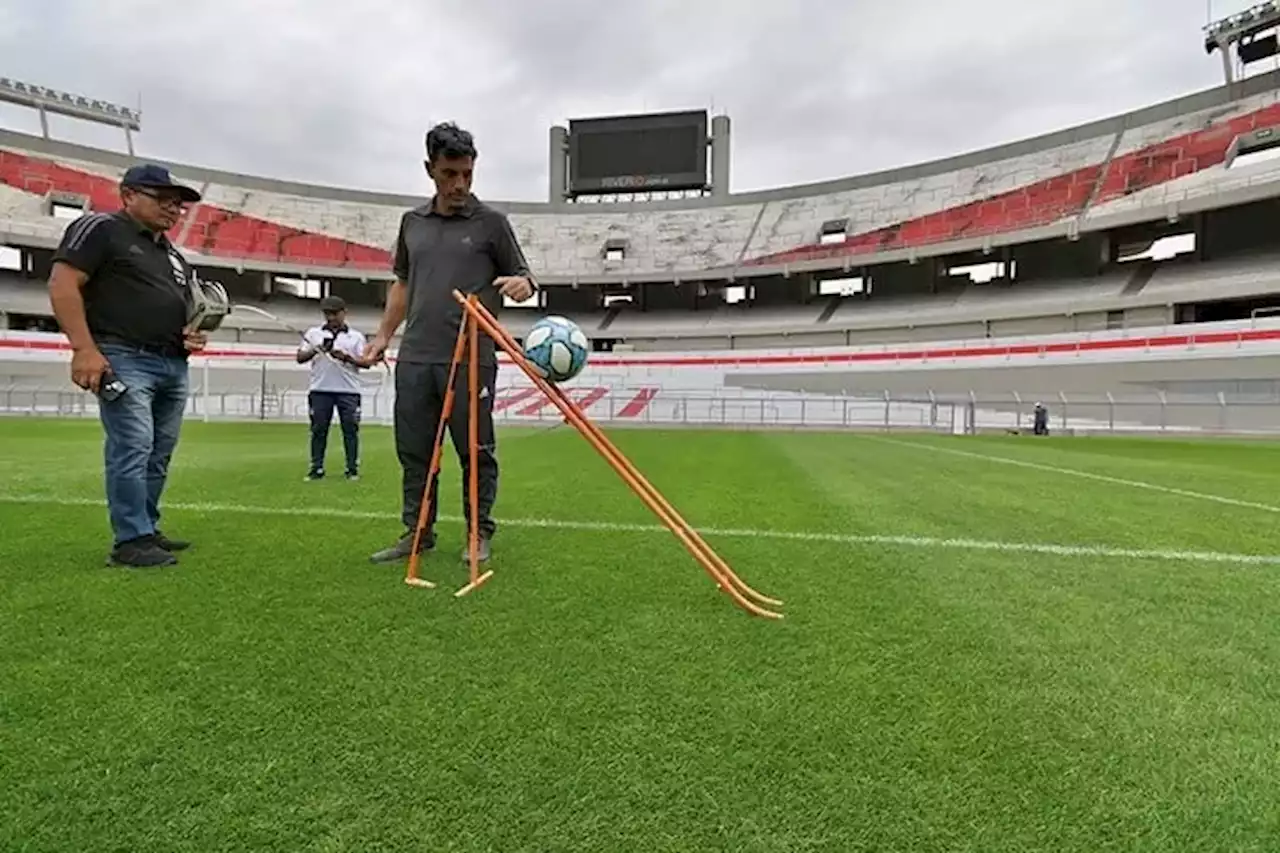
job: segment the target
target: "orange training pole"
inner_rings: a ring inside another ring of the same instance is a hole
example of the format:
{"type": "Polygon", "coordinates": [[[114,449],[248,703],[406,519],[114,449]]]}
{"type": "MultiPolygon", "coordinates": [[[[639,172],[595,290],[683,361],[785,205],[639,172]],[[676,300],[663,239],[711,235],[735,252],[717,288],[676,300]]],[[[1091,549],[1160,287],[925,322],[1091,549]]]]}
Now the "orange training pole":
{"type": "Polygon", "coordinates": [[[459,332],[452,356],[444,403],[434,438],[432,455],[425,484],[410,557],[404,582],[408,585],[423,588],[434,588],[436,583],[420,578],[418,571],[420,559],[419,544],[427,523],[430,507],[431,483],[440,470],[444,433],[453,405],[453,385],[457,367],[461,361],[464,347],[467,341],[466,332],[469,325],[464,311],[464,317],[459,327],[459,332]]]}
{"type": "MultiPolygon", "coordinates": [[[[547,395],[553,397],[563,397],[567,405],[577,411],[584,427],[595,435],[598,440],[607,450],[606,458],[615,463],[615,469],[620,466],[637,481],[649,496],[685,527],[704,554],[717,567],[718,573],[736,585],[743,594],[764,605],[781,606],[783,602],[764,596],[745,583],[679,514],[666,499],[610,441],[600,428],[582,413],[575,403],[556,389],[556,393],[547,395]]],[[[514,340],[480,304],[479,311],[483,313],[497,333],[506,344],[504,348],[510,356],[514,351],[520,355],[519,361],[525,361],[514,340]]],[[[525,370],[536,382],[539,378],[535,373],[525,370]]]]}
{"type": "MultiPolygon", "coordinates": [[[[642,500],[671,530],[722,589],[741,607],[757,615],[773,618],[782,618],[781,614],[766,609],[746,598],[744,591],[766,603],[782,603],[766,598],[748,587],[677,513],[665,499],[608,440],[577,406],[556,387],[547,382],[533,370],[513,340],[482,305],[464,302],[464,309],[476,316],[477,322],[513,360],[605,459],[642,500]]],[[[463,296],[455,290],[455,298],[463,303],[463,296]]]]}
{"type": "MultiPolygon", "coordinates": [[[[478,565],[478,514],[479,510],[478,491],[478,423],[479,389],[478,329],[475,312],[464,312],[468,338],[469,355],[468,374],[469,419],[468,428],[468,451],[469,455],[468,500],[469,511],[468,540],[469,582],[455,593],[456,598],[472,592],[492,576],[492,569],[480,576],[478,565]]],[[[469,298],[473,307],[477,301],[474,295],[469,298]]]]}

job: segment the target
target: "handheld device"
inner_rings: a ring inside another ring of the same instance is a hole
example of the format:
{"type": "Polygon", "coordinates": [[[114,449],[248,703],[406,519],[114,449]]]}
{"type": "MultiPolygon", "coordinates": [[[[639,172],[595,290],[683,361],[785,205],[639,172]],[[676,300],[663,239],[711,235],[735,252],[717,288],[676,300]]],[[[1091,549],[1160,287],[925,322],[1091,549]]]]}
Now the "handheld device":
{"type": "Polygon", "coordinates": [[[217,330],[232,309],[229,297],[225,289],[219,282],[202,280],[193,272],[190,281],[190,300],[188,318],[188,326],[195,331],[210,332],[217,330]]]}
{"type": "Polygon", "coordinates": [[[118,399],[126,393],[128,389],[127,385],[113,373],[109,371],[103,374],[99,387],[98,395],[104,402],[112,402],[118,399]]]}

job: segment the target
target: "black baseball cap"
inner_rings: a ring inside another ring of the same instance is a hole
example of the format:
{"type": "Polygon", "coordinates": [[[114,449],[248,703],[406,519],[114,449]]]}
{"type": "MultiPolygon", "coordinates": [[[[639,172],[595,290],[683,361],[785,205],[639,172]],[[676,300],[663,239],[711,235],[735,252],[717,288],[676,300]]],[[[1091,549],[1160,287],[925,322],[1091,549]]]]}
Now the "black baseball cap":
{"type": "Polygon", "coordinates": [[[327,296],[320,300],[320,307],[321,311],[326,313],[331,312],[337,312],[346,310],[346,304],[344,300],[337,296],[327,296]]]}
{"type": "Polygon", "coordinates": [[[121,180],[121,185],[125,187],[143,187],[148,188],[177,190],[183,201],[190,203],[195,203],[200,201],[202,197],[198,190],[174,181],[168,169],[155,164],[142,164],[131,167],[127,170],[121,180]]]}

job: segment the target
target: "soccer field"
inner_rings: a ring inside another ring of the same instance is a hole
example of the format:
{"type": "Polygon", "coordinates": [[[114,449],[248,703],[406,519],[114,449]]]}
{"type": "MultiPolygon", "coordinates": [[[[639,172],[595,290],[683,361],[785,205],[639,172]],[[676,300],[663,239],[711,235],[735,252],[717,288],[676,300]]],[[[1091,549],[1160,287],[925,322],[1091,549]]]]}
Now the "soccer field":
{"type": "MultiPolygon", "coordinates": [[[[173,469],[165,531],[197,541],[176,568],[137,572],[103,568],[108,537],[95,421],[0,420],[0,850],[50,850],[807,851],[1264,851],[1280,836],[1280,445],[1255,442],[614,430],[609,435],[750,585],[786,601],[784,621],[757,619],[736,608],[571,428],[503,432],[494,579],[467,599],[450,594],[466,580],[456,460],[446,456],[440,548],[422,564],[436,591],[405,587],[401,568],[370,565],[366,556],[398,535],[398,470],[387,429],[366,426],[363,481],[306,483],[306,425],[189,423],[173,469]]],[[[339,471],[340,437],[334,428],[329,469],[339,471]]]]}

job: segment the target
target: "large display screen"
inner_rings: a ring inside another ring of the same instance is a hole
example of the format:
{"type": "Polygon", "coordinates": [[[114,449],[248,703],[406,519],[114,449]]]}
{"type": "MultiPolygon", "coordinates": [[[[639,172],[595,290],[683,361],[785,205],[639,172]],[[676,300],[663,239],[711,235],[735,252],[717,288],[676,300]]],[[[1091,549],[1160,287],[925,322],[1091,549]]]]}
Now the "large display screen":
{"type": "Polygon", "coordinates": [[[707,187],[707,156],[708,113],[704,110],[644,115],[571,120],[569,124],[569,195],[582,195],[703,189],[707,187]]]}

